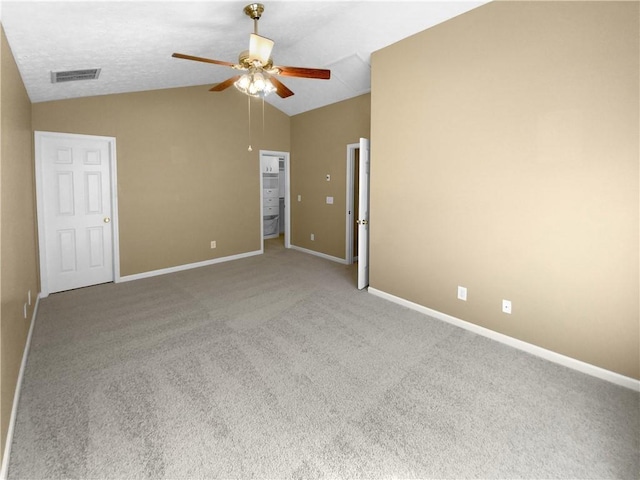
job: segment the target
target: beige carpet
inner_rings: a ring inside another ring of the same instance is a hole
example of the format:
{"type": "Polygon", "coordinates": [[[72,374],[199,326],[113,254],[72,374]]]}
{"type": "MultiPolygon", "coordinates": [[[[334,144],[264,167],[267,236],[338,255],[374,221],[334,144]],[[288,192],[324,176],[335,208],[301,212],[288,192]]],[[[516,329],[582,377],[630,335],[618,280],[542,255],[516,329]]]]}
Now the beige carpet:
{"type": "Polygon", "coordinates": [[[639,478],[639,394],[552,364],[356,290],[354,269],[282,247],[276,242],[268,242],[265,255],[128,283],[103,285],[52,295],[41,302],[23,385],[9,469],[10,479],[265,478],[639,478]]]}

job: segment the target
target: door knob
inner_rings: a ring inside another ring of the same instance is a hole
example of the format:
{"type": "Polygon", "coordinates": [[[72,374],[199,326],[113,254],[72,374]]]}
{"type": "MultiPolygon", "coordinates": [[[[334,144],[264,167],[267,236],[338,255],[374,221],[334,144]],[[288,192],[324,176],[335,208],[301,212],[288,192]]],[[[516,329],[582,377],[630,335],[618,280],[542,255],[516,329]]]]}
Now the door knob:
{"type": "Polygon", "coordinates": [[[112,220],[108,217],[106,217],[103,219],[104,223],[108,223],[112,220]]]}

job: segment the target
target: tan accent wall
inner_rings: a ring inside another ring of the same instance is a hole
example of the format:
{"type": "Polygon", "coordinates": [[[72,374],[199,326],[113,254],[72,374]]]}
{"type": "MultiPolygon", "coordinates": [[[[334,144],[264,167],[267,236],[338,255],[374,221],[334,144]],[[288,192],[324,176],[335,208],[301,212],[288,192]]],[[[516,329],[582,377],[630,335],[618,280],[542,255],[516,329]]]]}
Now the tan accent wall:
{"type": "Polygon", "coordinates": [[[33,105],[33,130],[112,136],[116,137],[120,242],[121,275],[125,276],[259,250],[261,246],[260,231],[259,149],[290,151],[290,124],[288,116],[266,103],[264,129],[262,121],[262,101],[252,99],[252,152],[248,152],[249,133],[247,97],[232,89],[219,93],[209,93],[207,86],[199,86],[38,103],[33,105]],[[210,249],[211,240],[217,240],[217,249],[210,249]]]}
{"type": "Polygon", "coordinates": [[[31,105],[3,30],[0,39],[0,199],[0,295],[1,299],[0,320],[1,383],[0,434],[0,456],[4,453],[5,443],[15,389],[29,328],[39,289],[38,280],[35,217],[35,193],[32,154],[31,105]],[[32,295],[32,303],[27,308],[27,319],[24,318],[23,307],[27,302],[29,289],[32,295]]]}
{"type": "Polygon", "coordinates": [[[343,259],[346,254],[346,176],[347,144],[358,143],[360,137],[370,138],[370,112],[371,96],[367,94],[291,117],[291,137],[292,141],[291,162],[291,241],[293,245],[343,259]],[[334,205],[326,204],[326,196],[334,197],[334,205]],[[328,173],[332,177],[330,182],[325,181],[328,173]],[[312,233],[316,236],[314,241],[309,240],[312,233]],[[302,198],[301,202],[296,201],[299,194],[302,198]]]}
{"type": "Polygon", "coordinates": [[[639,2],[495,2],[479,8],[373,54],[372,69],[371,230],[370,286],[447,314],[635,379],[640,378],[639,283],[639,2]],[[456,300],[457,285],[468,287],[468,302],[456,300]],[[512,300],[512,315],[501,313],[502,298],[512,300]],[[404,82],[407,64],[416,82],[404,82]]]}

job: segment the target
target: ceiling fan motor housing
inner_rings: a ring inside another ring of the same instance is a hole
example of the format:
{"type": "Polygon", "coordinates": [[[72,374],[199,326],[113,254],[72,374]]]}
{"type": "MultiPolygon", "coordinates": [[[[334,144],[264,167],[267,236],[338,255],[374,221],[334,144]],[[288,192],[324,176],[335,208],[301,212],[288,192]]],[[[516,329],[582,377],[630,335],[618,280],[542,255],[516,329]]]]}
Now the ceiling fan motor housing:
{"type": "Polygon", "coordinates": [[[251,57],[249,50],[244,50],[239,56],[238,62],[239,66],[243,69],[249,69],[253,67],[256,67],[255,63],[256,61],[260,64],[259,67],[270,71],[273,67],[273,60],[271,57],[265,64],[256,59],[251,57]]]}

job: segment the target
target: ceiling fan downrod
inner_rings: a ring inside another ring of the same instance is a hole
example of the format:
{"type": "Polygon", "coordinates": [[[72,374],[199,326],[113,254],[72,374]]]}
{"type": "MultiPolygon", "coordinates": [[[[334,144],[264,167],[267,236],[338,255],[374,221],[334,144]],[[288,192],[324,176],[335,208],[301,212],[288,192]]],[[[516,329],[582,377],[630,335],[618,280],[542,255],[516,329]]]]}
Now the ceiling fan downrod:
{"type": "Polygon", "coordinates": [[[264,11],[264,5],[259,3],[253,3],[246,6],[243,11],[248,16],[254,21],[254,32],[257,36],[258,32],[258,21],[264,11]]]}

